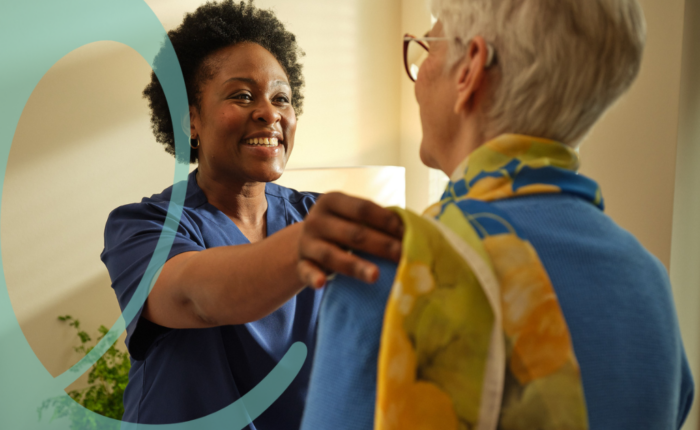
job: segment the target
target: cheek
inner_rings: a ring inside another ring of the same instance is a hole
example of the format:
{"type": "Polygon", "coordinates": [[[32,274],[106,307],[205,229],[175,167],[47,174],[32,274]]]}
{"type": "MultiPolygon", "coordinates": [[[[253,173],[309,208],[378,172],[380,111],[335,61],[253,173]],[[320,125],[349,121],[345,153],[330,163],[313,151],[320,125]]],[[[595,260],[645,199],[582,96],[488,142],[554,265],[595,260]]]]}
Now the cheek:
{"type": "Polygon", "coordinates": [[[422,66],[418,73],[418,75],[414,84],[414,93],[417,101],[421,106],[424,101],[425,87],[427,83],[425,76],[422,66]]]}
{"type": "Polygon", "coordinates": [[[294,145],[294,141],[297,124],[297,119],[295,114],[293,110],[292,110],[291,114],[285,116],[285,122],[284,126],[285,130],[284,132],[287,140],[287,158],[292,150],[294,145]]]}
{"type": "Polygon", "coordinates": [[[238,131],[242,133],[244,130],[245,125],[248,118],[248,112],[245,111],[233,105],[231,108],[223,111],[220,116],[220,123],[222,127],[227,129],[231,131],[238,131]]]}
{"type": "Polygon", "coordinates": [[[244,132],[248,114],[235,106],[229,106],[225,108],[218,110],[215,114],[211,115],[210,119],[207,124],[209,129],[220,138],[224,138],[228,139],[232,137],[240,138],[244,132]]]}
{"type": "Polygon", "coordinates": [[[436,74],[435,65],[426,59],[419,70],[415,84],[415,93],[416,99],[420,106],[425,109],[436,103],[433,97],[430,96],[435,92],[435,80],[440,77],[436,74]]]}

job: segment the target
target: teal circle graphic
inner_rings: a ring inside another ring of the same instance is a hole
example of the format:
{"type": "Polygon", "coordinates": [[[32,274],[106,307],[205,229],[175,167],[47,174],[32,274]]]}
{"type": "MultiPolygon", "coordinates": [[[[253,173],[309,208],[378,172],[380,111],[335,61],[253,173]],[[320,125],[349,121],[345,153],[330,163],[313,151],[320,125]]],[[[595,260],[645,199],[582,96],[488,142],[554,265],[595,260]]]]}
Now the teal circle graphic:
{"type": "MultiPolygon", "coordinates": [[[[11,144],[22,112],[32,92],[43,76],[58,60],[79,47],[97,41],[115,41],[131,47],[153,67],[153,59],[164,45],[160,60],[164,66],[155,71],[166,95],[174,125],[179,123],[184,116],[188,122],[188,104],[184,82],[178,61],[164,28],[149,6],[142,0],[39,0],[32,2],[6,2],[0,18],[0,92],[3,101],[0,105],[0,203],[11,144]]],[[[44,419],[40,420],[37,410],[45,400],[67,395],[65,389],[96,362],[125,330],[147,298],[152,281],[157,278],[158,269],[165,263],[174,238],[164,232],[177,230],[185,198],[188,164],[176,161],[173,182],[173,191],[163,231],[145,274],[131,300],[120,317],[91,352],[66,372],[54,378],[37,358],[24,336],[11,304],[0,255],[0,418],[3,429],[75,429],[67,417],[50,421],[51,409],[44,413],[44,419]]],[[[307,348],[301,341],[293,344],[277,366],[253,389],[233,404],[211,415],[190,422],[162,425],[134,424],[111,419],[92,412],[75,403],[76,410],[94,423],[84,429],[166,429],[171,430],[240,429],[248,425],[271,405],[284,391],[298,374],[307,356],[307,348]]],[[[178,160],[189,160],[189,136],[175,131],[176,156],[178,160]]]]}

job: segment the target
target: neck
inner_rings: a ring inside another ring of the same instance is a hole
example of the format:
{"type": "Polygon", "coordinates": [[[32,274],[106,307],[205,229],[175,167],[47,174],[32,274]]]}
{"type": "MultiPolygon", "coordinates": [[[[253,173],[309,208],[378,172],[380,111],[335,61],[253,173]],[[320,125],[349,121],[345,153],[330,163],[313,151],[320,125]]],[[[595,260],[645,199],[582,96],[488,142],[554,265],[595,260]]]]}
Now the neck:
{"type": "Polygon", "coordinates": [[[208,202],[232,219],[239,227],[248,228],[264,225],[267,202],[265,195],[265,182],[244,182],[229,178],[209,174],[200,167],[195,179],[207,198],[208,202]]]}
{"type": "Polygon", "coordinates": [[[457,168],[462,166],[468,156],[486,142],[495,137],[487,134],[483,126],[483,119],[471,115],[463,118],[453,138],[448,147],[450,149],[443,159],[440,168],[449,178],[454,175],[457,168]]]}

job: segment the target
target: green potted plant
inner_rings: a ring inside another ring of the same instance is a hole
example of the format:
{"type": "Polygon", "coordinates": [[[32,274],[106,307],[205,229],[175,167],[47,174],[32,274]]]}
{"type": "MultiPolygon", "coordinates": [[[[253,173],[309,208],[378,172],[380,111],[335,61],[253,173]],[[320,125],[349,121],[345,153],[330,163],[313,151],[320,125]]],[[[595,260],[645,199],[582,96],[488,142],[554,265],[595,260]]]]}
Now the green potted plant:
{"type": "MultiPolygon", "coordinates": [[[[101,428],[94,414],[86,413],[85,409],[116,420],[121,420],[124,411],[123,400],[123,394],[128,382],[128,376],[131,364],[128,353],[119,350],[115,347],[116,337],[110,347],[102,357],[95,362],[88,375],[88,386],[82,389],[68,392],[69,397],[62,396],[45,400],[38,409],[40,421],[43,411],[53,407],[53,413],[51,420],[64,417],[69,417],[71,430],[84,430],[101,428]]],[[[66,322],[76,330],[81,345],[73,348],[86,356],[95,346],[90,335],[80,327],[80,321],[68,315],[57,317],[61,321],[66,322]]],[[[96,339],[95,344],[107,335],[109,329],[102,325],[98,329],[99,335],[96,339]]]]}

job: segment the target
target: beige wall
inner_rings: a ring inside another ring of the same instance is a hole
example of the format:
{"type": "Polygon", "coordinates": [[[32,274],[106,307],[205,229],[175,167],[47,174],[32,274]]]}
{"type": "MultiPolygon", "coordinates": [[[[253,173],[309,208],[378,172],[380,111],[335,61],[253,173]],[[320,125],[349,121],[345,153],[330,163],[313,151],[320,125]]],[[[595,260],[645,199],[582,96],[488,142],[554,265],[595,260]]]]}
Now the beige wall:
{"type": "MultiPolygon", "coordinates": [[[[149,64],[129,48],[112,42],[99,42],[80,48],[59,61],[44,77],[32,95],[19,122],[8,162],[0,218],[5,274],[12,303],[29,342],[51,375],[62,373],[80,358],[71,350],[75,338],[71,329],[56,320],[57,315],[70,314],[80,319],[89,332],[101,325],[112,325],[120,313],[106,270],[98,257],[103,247],[103,228],[111,209],[161,191],[172,182],[174,161],[155,141],[150,130],[148,108],[140,93],[150,79],[149,64]]],[[[303,60],[307,85],[304,115],[300,119],[290,167],[397,165],[399,161],[400,84],[396,77],[401,65],[399,0],[376,2],[368,0],[310,0],[286,1],[259,0],[257,6],[272,7],[295,35],[307,55],[303,60]]],[[[178,25],[186,11],[193,11],[203,0],[154,0],[149,3],[168,30],[178,25]]]]}
{"type": "Polygon", "coordinates": [[[631,89],[606,115],[595,127],[581,147],[582,172],[599,182],[606,200],[606,213],[631,233],[668,268],[670,263],[671,236],[678,114],[684,0],[640,0],[645,12],[648,28],[648,36],[641,71],[631,89]]]}
{"type": "MultiPolygon", "coordinates": [[[[648,38],[640,75],[631,89],[606,115],[596,126],[581,147],[582,172],[600,183],[606,202],[606,213],[632,234],[669,269],[684,343],[693,374],[698,376],[700,368],[700,322],[698,315],[700,304],[700,230],[697,223],[700,218],[700,197],[696,190],[700,189],[700,153],[697,146],[700,136],[697,119],[700,114],[700,87],[696,78],[700,72],[700,35],[698,24],[700,20],[700,2],[696,0],[640,0],[645,12],[648,28],[648,38]]],[[[684,429],[698,429],[698,395],[684,429]]]]}
{"type": "Polygon", "coordinates": [[[18,125],[9,158],[4,186],[0,229],[6,280],[13,306],[29,342],[50,373],[57,376],[79,358],[70,348],[76,338],[70,329],[55,319],[60,314],[70,314],[81,320],[88,331],[93,333],[100,324],[111,326],[120,313],[106,271],[99,258],[102,247],[102,234],[107,216],[114,207],[137,200],[167,186],[172,180],[173,162],[151,138],[146,106],[139,95],[148,78],[148,64],[135,53],[115,43],[101,42],[80,48],[58,62],[41,81],[30,98],[18,125]]]}
{"type": "MultiPolygon", "coordinates": [[[[414,84],[407,76],[403,66],[403,57],[401,57],[400,67],[395,78],[400,82],[400,111],[401,119],[400,140],[401,144],[399,152],[401,165],[406,167],[406,180],[407,194],[406,198],[407,208],[420,212],[426,208],[430,202],[430,169],[423,165],[419,157],[419,150],[422,134],[418,106],[415,100],[414,89],[414,84]]],[[[425,0],[401,0],[401,25],[400,36],[407,33],[417,36],[422,35],[431,28],[431,17],[425,0]]]]}
{"type": "MultiPolygon", "coordinates": [[[[679,319],[687,355],[698,387],[698,376],[700,372],[700,312],[700,236],[700,82],[700,24],[700,0],[686,0],[685,5],[684,33],[677,154],[676,181],[671,258],[671,276],[679,319]]],[[[695,404],[686,429],[698,429],[698,401],[700,397],[696,388],[695,404]]]]}
{"type": "MultiPolygon", "coordinates": [[[[13,304],[29,342],[52,375],[62,372],[79,358],[71,350],[72,332],[55,320],[56,315],[69,313],[82,320],[86,328],[112,324],[119,312],[106,271],[99,259],[105,218],[114,207],[162,190],[172,181],[173,159],[162,151],[151,135],[146,104],[140,94],[150,77],[147,63],[128,48],[103,41],[76,50],[55,65],[34,91],[19,123],[8,164],[0,222],[5,273],[13,304]]],[[[700,186],[700,159],[693,143],[700,137],[695,115],[700,114],[700,92],[693,78],[700,71],[698,46],[687,41],[700,40],[696,23],[700,21],[698,0],[688,0],[685,28],[686,45],[682,52],[684,0],[641,0],[650,30],[641,75],[627,96],[610,110],[585,141],[581,150],[583,172],[601,183],[609,215],[634,235],[670,269],[688,354],[695,369],[699,363],[698,331],[700,232],[695,221],[700,218],[700,201],[693,191],[700,186]]],[[[300,121],[290,168],[396,164],[406,167],[407,207],[421,211],[436,195],[430,184],[441,179],[419,163],[420,125],[411,82],[406,78],[401,61],[401,35],[406,32],[422,34],[431,24],[424,0],[258,0],[258,6],[273,7],[307,52],[304,61],[307,86],[305,112],[300,121]]],[[[201,0],[148,0],[167,29],[178,25],[184,12],[197,8],[201,0]]],[[[695,414],[686,428],[696,428],[695,414]]]]}

